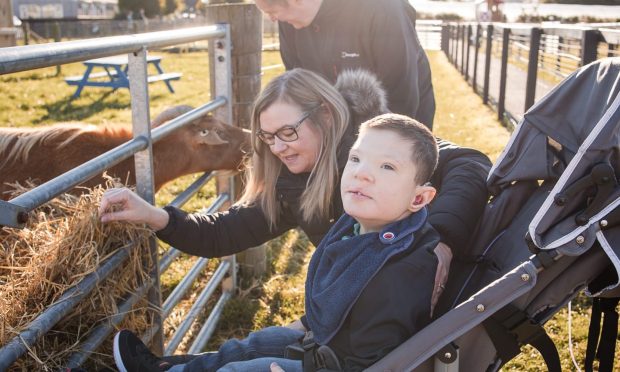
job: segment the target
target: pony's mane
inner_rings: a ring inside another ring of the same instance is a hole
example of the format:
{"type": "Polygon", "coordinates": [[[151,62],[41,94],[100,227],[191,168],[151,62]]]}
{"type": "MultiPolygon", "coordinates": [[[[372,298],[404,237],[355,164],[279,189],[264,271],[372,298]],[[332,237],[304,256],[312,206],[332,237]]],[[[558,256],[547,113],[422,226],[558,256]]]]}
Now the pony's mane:
{"type": "Polygon", "coordinates": [[[42,128],[0,128],[0,158],[4,158],[0,163],[0,169],[18,161],[27,162],[30,151],[37,145],[44,145],[56,142],[55,148],[58,149],[65,147],[77,138],[87,133],[99,133],[107,137],[124,137],[131,133],[130,129],[119,126],[109,127],[99,127],[92,125],[86,125],[78,123],[64,123],[42,128]]]}

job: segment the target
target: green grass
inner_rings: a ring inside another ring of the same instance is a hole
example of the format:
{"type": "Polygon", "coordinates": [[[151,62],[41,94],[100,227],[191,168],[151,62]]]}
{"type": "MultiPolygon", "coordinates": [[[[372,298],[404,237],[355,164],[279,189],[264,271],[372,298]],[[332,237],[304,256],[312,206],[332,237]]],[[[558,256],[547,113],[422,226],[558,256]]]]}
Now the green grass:
{"type": "MultiPolygon", "coordinates": [[[[131,116],[129,91],[122,89],[114,92],[98,88],[86,88],[79,99],[70,100],[75,88],[64,83],[64,76],[82,74],[83,66],[79,63],[63,65],[61,75],[56,75],[56,68],[49,68],[0,76],[0,126],[40,126],[62,121],[78,121],[95,124],[118,123],[129,124],[131,116]]],[[[298,318],[303,312],[303,286],[308,260],[314,249],[303,233],[292,231],[268,244],[268,270],[262,279],[242,284],[239,295],[229,302],[215,333],[207,348],[214,349],[224,340],[230,337],[242,337],[249,332],[266,326],[286,324],[298,318]]],[[[496,114],[484,104],[440,52],[429,52],[437,104],[434,130],[437,135],[460,145],[479,149],[495,160],[507,142],[510,133],[496,121],[496,114]]],[[[196,106],[209,100],[207,54],[201,52],[182,54],[155,52],[164,57],[162,64],[166,71],[183,72],[182,80],[172,82],[177,93],[171,95],[162,82],[149,85],[152,117],[171,105],[186,104],[196,106]]],[[[585,300],[580,298],[573,314],[573,335],[578,361],[583,361],[589,309],[585,300]]],[[[567,348],[566,311],[563,310],[547,324],[547,328],[559,346],[564,370],[571,370],[567,348]]],[[[503,370],[534,371],[545,370],[542,358],[534,351],[525,347],[525,352],[506,366],[503,370]]],[[[186,270],[194,261],[195,257],[181,257],[162,278],[163,293],[169,293],[182,278],[186,270]]],[[[172,183],[158,193],[157,200],[160,205],[166,204],[196,177],[189,176],[172,183]]],[[[211,183],[186,207],[190,210],[197,210],[207,205],[214,195],[215,185],[211,183]]],[[[166,326],[168,337],[185,315],[193,297],[189,297],[172,315],[166,326]]],[[[262,65],[267,66],[281,63],[278,52],[265,52],[262,65]]],[[[282,71],[282,67],[266,70],[262,77],[262,85],[282,71]]],[[[212,272],[216,263],[215,259],[206,272],[212,272]]],[[[200,288],[205,285],[203,279],[195,288],[200,288]]]]}
{"type": "MultiPolygon", "coordinates": [[[[14,127],[47,125],[58,122],[79,121],[94,124],[119,123],[131,123],[130,96],[128,88],[114,91],[108,88],[86,87],[79,98],[72,100],[71,97],[77,88],[65,84],[64,77],[83,74],[85,68],[80,62],[61,66],[61,74],[56,74],[56,67],[45,68],[0,76],[0,126],[10,126],[14,127]]],[[[171,94],[163,82],[149,83],[150,111],[152,118],[169,106],[184,104],[195,106],[208,102],[210,98],[208,68],[208,56],[206,52],[183,53],[169,53],[157,51],[152,53],[164,57],[161,64],[165,72],[183,72],[181,80],[171,82],[176,92],[171,94]]],[[[266,66],[279,62],[279,52],[266,52],[264,57],[266,66]]],[[[277,70],[270,70],[265,76],[277,75],[277,70]]]]}

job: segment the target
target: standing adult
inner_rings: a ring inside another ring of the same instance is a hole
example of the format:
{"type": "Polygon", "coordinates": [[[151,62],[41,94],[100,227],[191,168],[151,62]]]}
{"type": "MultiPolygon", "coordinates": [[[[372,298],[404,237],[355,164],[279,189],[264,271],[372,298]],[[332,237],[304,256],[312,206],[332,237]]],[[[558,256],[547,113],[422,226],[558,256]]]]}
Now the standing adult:
{"type": "Polygon", "coordinates": [[[389,111],[411,116],[432,129],[435,107],[429,62],[421,46],[415,30],[415,10],[406,0],[255,0],[257,6],[274,21],[278,21],[281,57],[287,70],[299,67],[315,71],[333,83],[342,70],[360,68],[375,72],[387,92],[389,111]]]}

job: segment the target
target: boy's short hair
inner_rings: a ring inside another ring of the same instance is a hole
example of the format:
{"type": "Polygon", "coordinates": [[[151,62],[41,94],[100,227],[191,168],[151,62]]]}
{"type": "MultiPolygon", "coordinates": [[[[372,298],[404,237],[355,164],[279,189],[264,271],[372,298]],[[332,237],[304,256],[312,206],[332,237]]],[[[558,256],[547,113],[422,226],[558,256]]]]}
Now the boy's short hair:
{"type": "Polygon", "coordinates": [[[411,143],[411,152],[412,160],[417,169],[415,180],[419,185],[424,184],[429,181],[437,165],[438,159],[438,150],[437,141],[428,128],[414,119],[404,115],[389,113],[374,117],[361,124],[359,131],[361,133],[367,129],[388,130],[397,134],[402,138],[411,143]]]}

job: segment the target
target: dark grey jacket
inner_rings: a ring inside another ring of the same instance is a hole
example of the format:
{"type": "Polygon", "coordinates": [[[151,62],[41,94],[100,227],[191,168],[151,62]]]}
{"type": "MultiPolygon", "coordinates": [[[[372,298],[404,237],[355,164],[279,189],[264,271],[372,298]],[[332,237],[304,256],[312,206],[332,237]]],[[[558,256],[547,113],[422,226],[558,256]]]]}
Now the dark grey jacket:
{"type": "Polygon", "coordinates": [[[298,66],[318,73],[333,82],[342,71],[347,69],[362,68],[373,72],[378,76],[387,92],[388,98],[388,105],[391,111],[409,116],[432,128],[435,106],[431,78],[431,71],[427,57],[419,42],[414,26],[409,14],[415,13],[407,1],[398,0],[324,0],[313,22],[307,27],[297,30],[288,23],[279,22],[280,52],[287,71],[298,66]]]}

